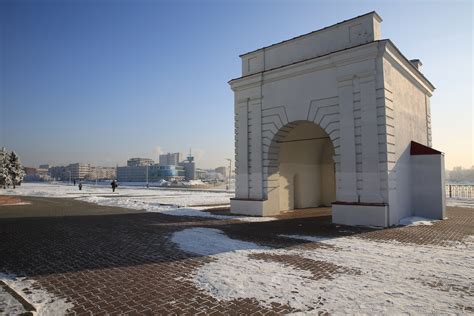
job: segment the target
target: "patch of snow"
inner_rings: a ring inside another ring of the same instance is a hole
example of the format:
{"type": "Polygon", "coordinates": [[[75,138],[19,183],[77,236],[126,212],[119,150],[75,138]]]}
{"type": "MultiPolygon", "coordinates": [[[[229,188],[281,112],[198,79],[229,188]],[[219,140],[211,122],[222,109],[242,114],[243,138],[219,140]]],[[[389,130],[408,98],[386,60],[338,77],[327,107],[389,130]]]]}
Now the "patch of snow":
{"type": "Polygon", "coordinates": [[[196,228],[191,228],[173,233],[171,241],[175,243],[180,249],[184,251],[201,255],[212,255],[240,250],[259,249],[268,249],[253,243],[232,239],[226,236],[221,230],[209,228],[203,228],[200,227],[196,228]]]}
{"type": "Polygon", "coordinates": [[[168,181],[164,180],[165,179],[160,179],[157,183],[158,186],[164,186],[168,184],[168,181]]]}
{"type": "MultiPolygon", "coordinates": [[[[233,219],[242,221],[247,222],[265,222],[274,221],[278,219],[274,217],[266,217],[248,216],[231,216],[232,218],[233,219]]],[[[227,216],[225,217],[230,217],[228,216],[227,216]]]]}
{"type": "Polygon", "coordinates": [[[0,206],[8,206],[23,205],[29,205],[32,203],[28,202],[14,202],[12,203],[8,203],[0,204],[0,206]]]}
{"type": "MultiPolygon", "coordinates": [[[[22,297],[36,308],[38,315],[64,315],[68,309],[72,309],[73,304],[67,301],[66,299],[57,297],[38,286],[36,282],[25,277],[18,277],[11,274],[6,274],[0,273],[0,280],[1,280],[22,297]]],[[[0,301],[7,300],[6,295],[2,294],[0,297],[0,301]]],[[[15,309],[18,307],[8,305],[6,310],[15,309]]],[[[13,304],[18,304],[10,300],[9,301],[13,304]]]]}
{"type": "MultiPolygon", "coordinates": [[[[465,313],[460,306],[471,306],[473,295],[468,292],[474,282],[474,240],[467,240],[465,249],[434,246],[423,246],[393,242],[378,242],[352,237],[328,238],[316,236],[292,236],[288,237],[320,242],[334,247],[324,247],[312,250],[298,249],[242,250],[220,253],[213,256],[214,260],[197,269],[192,278],[196,286],[219,300],[231,300],[241,298],[255,298],[260,304],[270,307],[272,303],[287,305],[301,312],[325,311],[338,314],[398,314],[403,313],[422,314],[465,313]],[[311,279],[312,272],[277,262],[266,261],[249,258],[249,254],[262,253],[272,255],[290,255],[337,265],[358,272],[334,274],[331,279],[311,279]]],[[[191,247],[204,247],[199,252],[206,253],[205,245],[212,245],[224,236],[221,232],[206,235],[206,241],[204,245],[191,247]]],[[[195,234],[189,234],[180,239],[180,245],[194,242],[195,234]]]]}
{"type": "Polygon", "coordinates": [[[104,206],[119,207],[127,208],[137,210],[143,210],[152,209],[156,211],[161,210],[165,210],[170,208],[170,206],[162,205],[158,203],[148,202],[138,198],[121,197],[113,198],[98,196],[89,196],[85,197],[81,197],[76,199],[79,200],[104,206]]]}
{"type": "Polygon", "coordinates": [[[236,220],[248,222],[264,222],[276,220],[274,217],[254,217],[230,215],[225,215],[213,214],[209,212],[202,211],[203,208],[180,207],[171,205],[163,205],[159,203],[141,198],[130,198],[126,197],[120,198],[114,198],[95,196],[84,197],[78,198],[78,200],[89,202],[104,206],[120,207],[138,210],[143,210],[149,212],[156,212],[173,216],[180,216],[199,217],[223,220],[236,220]]]}
{"type": "Polygon", "coordinates": [[[310,271],[292,268],[282,263],[251,259],[249,255],[255,253],[261,253],[254,250],[240,251],[224,253],[214,256],[217,260],[204,265],[199,269],[194,277],[194,281],[197,287],[217,299],[230,301],[239,298],[256,299],[262,305],[271,308],[273,303],[289,305],[293,308],[308,312],[319,303],[319,299],[315,292],[319,289],[319,285],[311,280],[312,275],[310,271]]]}
{"type": "Polygon", "coordinates": [[[199,179],[197,180],[190,180],[182,182],[185,185],[202,185],[206,184],[201,180],[199,179]]]}
{"type": "Polygon", "coordinates": [[[400,225],[404,226],[408,226],[433,225],[433,223],[439,221],[422,217],[412,216],[413,217],[408,217],[402,218],[399,222],[400,225]]]}

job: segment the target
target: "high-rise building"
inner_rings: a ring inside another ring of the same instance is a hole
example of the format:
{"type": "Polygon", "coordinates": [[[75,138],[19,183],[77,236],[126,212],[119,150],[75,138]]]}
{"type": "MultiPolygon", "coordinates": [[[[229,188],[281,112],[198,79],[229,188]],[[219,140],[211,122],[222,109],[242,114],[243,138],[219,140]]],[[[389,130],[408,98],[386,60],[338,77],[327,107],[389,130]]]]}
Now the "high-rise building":
{"type": "Polygon", "coordinates": [[[196,178],[196,168],[194,160],[194,158],[190,153],[186,160],[182,162],[179,163],[179,165],[183,167],[185,172],[185,176],[186,180],[195,180],[196,178]]]}
{"type": "Polygon", "coordinates": [[[178,165],[183,159],[183,154],[181,153],[166,153],[168,154],[163,154],[159,155],[159,164],[162,165],[178,165]]]}

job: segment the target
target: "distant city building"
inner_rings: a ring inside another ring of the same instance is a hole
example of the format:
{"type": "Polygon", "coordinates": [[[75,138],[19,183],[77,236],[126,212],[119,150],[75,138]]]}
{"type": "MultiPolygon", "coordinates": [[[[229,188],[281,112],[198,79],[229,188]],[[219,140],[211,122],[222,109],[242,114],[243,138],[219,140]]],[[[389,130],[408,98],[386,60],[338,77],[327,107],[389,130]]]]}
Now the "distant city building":
{"type": "Polygon", "coordinates": [[[23,181],[28,182],[49,181],[50,177],[48,173],[48,169],[44,169],[28,167],[24,167],[25,175],[23,181]]]}
{"type": "Polygon", "coordinates": [[[89,179],[91,175],[91,168],[90,164],[76,163],[72,164],[69,164],[66,168],[66,173],[70,172],[70,176],[72,180],[80,180],[89,179]]]}
{"type": "Polygon", "coordinates": [[[168,180],[172,178],[181,177],[179,178],[184,178],[185,174],[184,173],[184,168],[180,166],[170,165],[157,165],[152,167],[158,167],[157,179],[163,179],[168,180]]]}
{"type": "Polygon", "coordinates": [[[117,180],[120,182],[145,182],[146,180],[147,168],[146,166],[120,166],[122,167],[117,167],[116,176],[117,174],[117,180]]]}
{"type": "Polygon", "coordinates": [[[183,159],[183,154],[179,153],[169,153],[165,154],[159,155],[159,164],[162,165],[178,165],[183,159]]]}
{"type": "Polygon", "coordinates": [[[196,174],[196,168],[194,160],[194,157],[190,154],[185,161],[179,163],[179,165],[183,167],[185,172],[185,179],[188,180],[193,180],[197,179],[196,174]]]}
{"type": "Polygon", "coordinates": [[[43,164],[38,166],[40,167],[37,169],[49,169],[51,166],[48,164],[43,164]]]}
{"type": "Polygon", "coordinates": [[[215,168],[215,172],[221,174],[225,179],[227,176],[227,167],[223,166],[215,168]]]}
{"type": "Polygon", "coordinates": [[[163,179],[168,181],[191,180],[199,179],[196,173],[199,173],[199,177],[203,178],[207,178],[207,171],[197,170],[195,165],[194,158],[190,153],[186,160],[182,161],[184,155],[180,153],[167,153],[159,156],[159,164],[155,164],[152,159],[144,158],[132,158],[127,161],[127,166],[116,167],[116,177],[119,182],[147,182],[155,182],[163,179]]]}
{"type": "Polygon", "coordinates": [[[131,167],[144,166],[149,165],[153,165],[154,163],[155,162],[151,159],[147,158],[130,158],[127,162],[127,166],[131,167]]]}
{"type": "Polygon", "coordinates": [[[37,172],[37,169],[35,168],[30,167],[26,167],[24,168],[25,174],[25,176],[23,180],[26,182],[40,181],[40,178],[37,172]]]}
{"type": "Polygon", "coordinates": [[[44,169],[38,168],[37,173],[42,179],[46,180],[50,180],[50,179],[62,181],[85,180],[108,179],[114,179],[116,175],[115,167],[105,167],[93,166],[89,164],[79,163],[74,163],[67,166],[53,166],[48,169],[44,169]]]}
{"type": "Polygon", "coordinates": [[[37,174],[40,179],[40,181],[45,181],[50,180],[49,173],[49,165],[41,165],[40,168],[37,168],[36,171],[37,174]],[[44,168],[42,167],[48,166],[48,168],[44,168]]]}
{"type": "Polygon", "coordinates": [[[120,182],[146,182],[148,179],[148,182],[155,182],[163,179],[168,181],[173,180],[181,180],[185,178],[185,172],[184,168],[180,166],[168,165],[164,166],[156,164],[148,166],[127,166],[117,167],[117,180],[120,182]]]}
{"type": "Polygon", "coordinates": [[[68,180],[69,178],[69,173],[66,172],[66,169],[67,170],[65,166],[54,166],[49,168],[49,176],[54,180],[68,180]]]}
{"type": "Polygon", "coordinates": [[[208,171],[203,169],[196,169],[195,173],[196,177],[196,179],[200,179],[203,180],[208,178],[208,171]]]}
{"type": "Polygon", "coordinates": [[[116,168],[114,167],[97,167],[91,166],[90,171],[90,173],[88,177],[90,179],[115,179],[116,177],[116,168]]]}

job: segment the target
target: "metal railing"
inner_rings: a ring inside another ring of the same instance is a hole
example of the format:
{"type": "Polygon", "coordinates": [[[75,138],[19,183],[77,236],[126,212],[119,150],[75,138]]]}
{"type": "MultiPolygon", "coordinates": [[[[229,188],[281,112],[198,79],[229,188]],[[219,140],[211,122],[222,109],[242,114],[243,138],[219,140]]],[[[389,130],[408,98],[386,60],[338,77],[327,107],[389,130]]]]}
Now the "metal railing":
{"type": "Polygon", "coordinates": [[[474,185],[465,185],[451,184],[447,184],[446,186],[445,184],[446,197],[451,198],[453,198],[474,199],[474,185]]]}

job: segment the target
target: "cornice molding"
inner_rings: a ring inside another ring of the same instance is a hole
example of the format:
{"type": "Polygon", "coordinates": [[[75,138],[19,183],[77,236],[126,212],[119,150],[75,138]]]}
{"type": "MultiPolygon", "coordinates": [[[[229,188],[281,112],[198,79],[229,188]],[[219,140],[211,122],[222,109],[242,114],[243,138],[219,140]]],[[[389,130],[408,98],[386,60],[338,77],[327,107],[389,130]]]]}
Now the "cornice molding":
{"type": "Polygon", "coordinates": [[[367,60],[374,59],[378,56],[379,52],[378,40],[370,43],[339,51],[334,52],[329,54],[303,61],[250,75],[231,80],[229,83],[233,91],[239,91],[259,86],[263,84],[272,82],[305,74],[325,69],[340,67],[367,60]]]}

